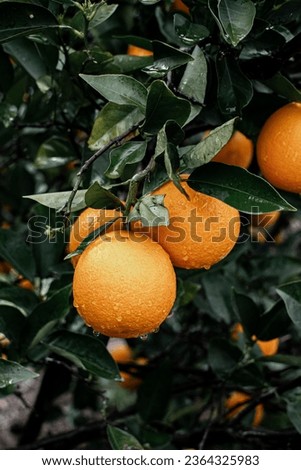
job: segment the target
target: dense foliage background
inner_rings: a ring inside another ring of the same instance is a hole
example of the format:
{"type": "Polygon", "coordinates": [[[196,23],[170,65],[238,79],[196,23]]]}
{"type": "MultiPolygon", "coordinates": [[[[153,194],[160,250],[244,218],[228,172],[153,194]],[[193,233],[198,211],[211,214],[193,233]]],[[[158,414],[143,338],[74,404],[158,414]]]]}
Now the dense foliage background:
{"type": "Polygon", "coordinates": [[[235,126],[255,142],[265,120],[272,112],[290,101],[300,101],[301,17],[300,0],[186,0],[190,13],[177,10],[171,1],[158,0],[103,2],[62,0],[0,1],[0,264],[0,330],[2,334],[0,368],[0,404],[10,403],[11,396],[18,397],[24,409],[23,421],[0,431],[9,435],[17,448],[138,448],[167,449],[196,448],[250,449],[255,448],[300,448],[301,418],[301,349],[300,342],[301,295],[300,196],[276,191],[259,176],[255,158],[249,172],[208,162],[228,140],[235,126]],[[242,211],[242,239],[226,259],[208,271],[177,271],[178,294],[172,317],[144,341],[140,339],[128,340],[136,355],[148,358],[147,364],[136,368],[143,381],[136,392],[118,386],[118,369],[105,347],[108,338],[97,336],[85,326],[72,305],[73,267],[66,257],[70,222],[86,204],[95,207],[113,206],[126,198],[132,177],[153,159],[156,169],[139,185],[137,212],[148,206],[147,193],[169,177],[178,185],[178,169],[193,171],[200,190],[221,198],[228,194],[227,202],[242,211]],[[250,213],[282,210],[280,219],[267,235],[267,243],[260,243],[250,237],[250,213]],[[226,419],[225,398],[233,390],[245,391],[251,396],[248,406],[232,420],[226,419]],[[280,337],[279,353],[273,357],[263,356],[252,338],[254,334],[262,341],[280,337]],[[154,51],[153,56],[137,57],[126,55],[129,43],[154,51]],[[252,428],[252,412],[260,402],[265,407],[264,419],[259,428],[252,428]],[[246,334],[237,342],[231,337],[231,329],[237,321],[243,324],[246,334]],[[22,384],[31,380],[34,387],[29,402],[24,399],[22,384]],[[213,137],[200,143],[202,130],[218,128],[213,137]],[[62,430],[55,424],[65,422],[62,430]]]}

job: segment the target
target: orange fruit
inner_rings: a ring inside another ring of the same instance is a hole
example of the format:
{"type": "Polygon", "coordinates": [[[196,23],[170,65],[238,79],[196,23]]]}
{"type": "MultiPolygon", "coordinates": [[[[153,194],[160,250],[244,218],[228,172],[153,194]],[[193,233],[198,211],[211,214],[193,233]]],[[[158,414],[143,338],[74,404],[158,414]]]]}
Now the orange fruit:
{"type": "Polygon", "coordinates": [[[4,274],[8,274],[12,269],[12,267],[8,262],[1,260],[0,263],[0,273],[4,274]]]}
{"type": "MultiPolygon", "coordinates": [[[[168,226],[160,226],[149,229],[140,226],[139,230],[149,234],[154,240],[158,241],[170,257],[174,266],[187,269],[209,268],[227,256],[234,246],[238,238],[240,230],[240,217],[238,211],[218,199],[196,191],[189,187],[186,182],[180,183],[190,198],[189,201],[171,181],[153,192],[154,195],[165,195],[164,204],[169,212],[170,222],[168,226]]],[[[189,175],[183,175],[184,179],[189,175]]]]}
{"type": "Polygon", "coordinates": [[[149,50],[142,48],[141,47],[129,44],[127,51],[127,55],[134,56],[152,56],[153,54],[153,52],[149,50]]]}
{"type": "MultiPolygon", "coordinates": [[[[83,240],[93,231],[107,223],[111,220],[116,217],[121,216],[121,212],[117,210],[94,209],[89,207],[82,212],[76,220],[71,229],[70,233],[69,246],[68,248],[69,252],[75,251],[83,240]]],[[[119,219],[107,229],[107,232],[120,229],[122,224],[121,218],[119,219]]],[[[71,258],[72,265],[76,267],[80,255],[71,258]]]]}
{"type": "Polygon", "coordinates": [[[280,108],[269,117],[263,126],[259,134],[257,142],[257,158],[259,166],[263,176],[273,185],[277,188],[295,193],[301,193],[301,103],[293,102],[280,108]]]}
{"type": "MultiPolygon", "coordinates": [[[[256,342],[257,345],[261,351],[263,355],[267,356],[269,355],[273,355],[277,353],[279,345],[279,339],[277,338],[267,341],[257,340],[256,336],[252,336],[252,340],[256,342]]],[[[231,335],[232,339],[237,340],[240,333],[243,334],[243,327],[240,323],[236,323],[233,328],[231,335]]]]}
{"type": "Polygon", "coordinates": [[[253,156],[254,150],[254,146],[252,140],[248,138],[242,133],[239,131],[237,129],[229,140],[215,156],[212,160],[214,162],[219,162],[244,168],[248,168],[250,166],[253,156]]]}
{"type": "Polygon", "coordinates": [[[32,282],[27,279],[22,279],[18,282],[18,286],[24,289],[31,290],[35,289],[34,288],[33,284],[32,283],[32,282]]]}
{"type": "MultiPolygon", "coordinates": [[[[110,340],[108,344],[108,349],[111,355],[118,365],[136,363],[134,364],[143,365],[147,363],[147,359],[143,357],[134,358],[132,350],[129,345],[125,342],[121,342],[117,340],[112,342],[110,340]]],[[[120,374],[124,382],[120,382],[120,386],[127,389],[133,390],[138,388],[142,381],[139,377],[135,376],[136,370],[134,366],[129,369],[129,372],[121,371],[120,374]]]]}
{"type": "Polygon", "coordinates": [[[184,13],[189,14],[190,12],[189,7],[181,0],[174,0],[172,4],[172,10],[175,11],[182,11],[184,13]]]}
{"type": "Polygon", "coordinates": [[[127,338],[143,336],[156,330],[167,317],[174,303],[176,294],[176,279],[174,270],[168,255],[160,245],[145,235],[123,231],[112,231],[92,242],[81,255],[75,269],[73,284],[74,305],[88,326],[106,336],[127,338]]]}
{"type": "Polygon", "coordinates": [[[9,346],[11,342],[10,341],[4,334],[0,332],[0,348],[4,349],[8,347],[9,346]]]}
{"type": "MultiPolygon", "coordinates": [[[[251,399],[250,395],[244,392],[235,391],[230,394],[230,396],[226,399],[225,406],[228,410],[229,408],[229,412],[227,415],[228,418],[233,418],[247,406],[247,402],[251,399]]],[[[252,424],[255,427],[259,426],[262,421],[264,413],[264,408],[262,404],[258,404],[255,408],[252,424]]]]}

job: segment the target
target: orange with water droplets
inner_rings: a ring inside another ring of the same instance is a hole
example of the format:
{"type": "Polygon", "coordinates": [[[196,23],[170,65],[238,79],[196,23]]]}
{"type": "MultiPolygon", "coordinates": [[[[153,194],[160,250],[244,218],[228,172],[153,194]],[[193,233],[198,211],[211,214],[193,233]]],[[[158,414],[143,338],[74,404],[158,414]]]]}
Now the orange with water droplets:
{"type": "MultiPolygon", "coordinates": [[[[113,219],[122,215],[119,210],[95,209],[88,207],[82,212],[76,220],[71,229],[68,250],[70,253],[76,250],[82,241],[93,231],[107,223],[113,219]]],[[[118,218],[106,231],[108,232],[121,229],[122,224],[122,220],[118,218]]],[[[76,265],[80,256],[80,254],[71,258],[72,265],[76,267],[76,265]]]]}
{"type": "MultiPolygon", "coordinates": [[[[158,241],[170,257],[174,266],[187,269],[208,269],[226,257],[236,244],[240,230],[240,216],[237,210],[218,199],[196,191],[189,187],[184,180],[181,184],[189,197],[189,199],[170,181],[154,191],[152,195],[164,195],[164,206],[169,210],[169,225],[154,227],[150,229],[139,226],[138,230],[149,234],[154,240],[158,241]]],[[[183,179],[187,179],[188,175],[182,175],[183,179]]]]}
{"type": "Polygon", "coordinates": [[[168,255],[159,244],[143,234],[121,231],[112,231],[92,242],[81,255],[75,269],[73,283],[74,305],[86,324],[102,334],[110,337],[125,338],[144,336],[158,329],[172,309],[176,294],[176,278],[174,270],[168,255]]]}
{"type": "Polygon", "coordinates": [[[256,147],[258,163],[263,176],[273,185],[277,188],[295,193],[301,193],[301,103],[296,102],[292,102],[280,108],[269,117],[263,126],[259,134],[256,147]]]}
{"type": "Polygon", "coordinates": [[[212,160],[214,162],[219,162],[227,164],[241,167],[245,169],[249,167],[253,159],[254,147],[252,140],[248,138],[240,131],[236,130],[232,136],[229,140],[215,156],[212,160]]]}

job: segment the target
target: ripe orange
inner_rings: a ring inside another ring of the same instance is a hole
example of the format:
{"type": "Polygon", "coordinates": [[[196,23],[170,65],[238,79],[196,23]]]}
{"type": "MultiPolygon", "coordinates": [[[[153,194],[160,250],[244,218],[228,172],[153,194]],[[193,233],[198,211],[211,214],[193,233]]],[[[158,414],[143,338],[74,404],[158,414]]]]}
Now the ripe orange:
{"type": "MultiPolygon", "coordinates": [[[[69,252],[75,251],[83,240],[93,231],[112,220],[112,219],[121,215],[120,211],[116,210],[111,210],[95,209],[88,207],[82,212],[76,220],[71,229],[70,233],[69,246],[68,248],[69,252]]],[[[116,222],[107,229],[107,232],[120,229],[122,223],[120,218],[116,222]]],[[[76,266],[80,255],[72,257],[71,260],[73,266],[76,266]]]]}
{"type": "Polygon", "coordinates": [[[257,158],[260,169],[263,175],[271,184],[280,189],[296,193],[301,193],[301,103],[293,102],[280,108],[269,117],[263,126],[259,134],[257,142],[257,158]]]}
{"type": "MultiPolygon", "coordinates": [[[[108,345],[108,349],[111,355],[118,365],[136,363],[134,364],[143,365],[147,363],[147,359],[143,357],[134,358],[132,350],[126,342],[115,341],[113,338],[114,341],[109,341],[108,345]]],[[[135,367],[131,367],[128,372],[121,371],[120,374],[124,382],[120,382],[121,387],[131,390],[137,389],[141,383],[141,379],[134,374],[138,371],[135,367]]]]}
{"type": "Polygon", "coordinates": [[[22,279],[18,282],[18,286],[24,289],[31,290],[35,289],[34,288],[33,284],[32,283],[32,282],[27,279],[22,279]]]}
{"type": "Polygon", "coordinates": [[[127,338],[143,336],[156,330],[167,317],[174,303],[176,294],[176,279],[174,270],[168,255],[159,244],[155,242],[145,235],[123,231],[113,231],[93,241],[81,255],[75,269],[73,284],[74,305],[88,326],[106,336],[127,338]]]}
{"type": "Polygon", "coordinates": [[[219,162],[244,168],[248,168],[250,166],[253,156],[254,150],[254,146],[252,140],[248,138],[242,133],[240,131],[236,130],[232,136],[226,144],[215,156],[211,161],[219,162]]]}
{"type": "Polygon", "coordinates": [[[181,0],[174,0],[172,4],[172,10],[175,11],[181,11],[187,14],[189,14],[190,11],[188,6],[181,0]]]}
{"type": "MultiPolygon", "coordinates": [[[[256,335],[251,338],[254,340],[261,351],[263,355],[267,356],[270,355],[274,355],[277,353],[279,345],[279,339],[277,338],[267,341],[257,340],[256,335]]],[[[240,333],[243,334],[243,327],[240,323],[236,323],[233,328],[231,335],[232,339],[237,340],[240,333]]]]}
{"type": "MultiPolygon", "coordinates": [[[[233,391],[230,395],[226,400],[225,405],[226,408],[229,409],[229,413],[227,415],[228,418],[233,418],[247,406],[247,402],[251,399],[250,395],[246,393],[238,391],[233,391]]],[[[252,424],[255,428],[260,425],[262,421],[264,413],[264,408],[262,404],[258,404],[255,408],[252,424]]]]}
{"type": "Polygon", "coordinates": [[[133,45],[129,44],[127,51],[127,55],[134,56],[152,56],[153,54],[153,52],[149,50],[133,45]]]}
{"type": "Polygon", "coordinates": [[[209,268],[227,256],[234,246],[238,238],[240,230],[240,217],[238,211],[220,200],[196,191],[189,187],[184,180],[181,184],[190,198],[189,201],[172,182],[168,182],[152,193],[156,195],[165,195],[164,204],[169,212],[170,222],[168,226],[153,227],[152,229],[139,229],[147,233],[160,244],[169,255],[174,266],[187,269],[209,268]]]}

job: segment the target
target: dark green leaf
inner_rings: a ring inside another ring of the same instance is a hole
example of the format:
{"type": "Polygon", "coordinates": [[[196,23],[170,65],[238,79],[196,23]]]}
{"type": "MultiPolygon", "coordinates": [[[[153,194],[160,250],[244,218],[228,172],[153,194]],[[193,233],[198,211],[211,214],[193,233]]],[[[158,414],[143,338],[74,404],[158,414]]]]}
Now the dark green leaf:
{"type": "Polygon", "coordinates": [[[74,149],[68,141],[54,136],[48,139],[42,143],[37,152],[35,162],[36,167],[40,169],[44,169],[53,168],[65,165],[69,160],[74,159],[74,149]]]}
{"type": "Polygon", "coordinates": [[[233,315],[233,310],[231,300],[231,291],[230,287],[228,283],[224,278],[224,274],[220,273],[212,272],[206,272],[204,276],[202,276],[202,283],[206,297],[211,308],[213,313],[213,317],[228,324],[230,323],[233,315]]]}
{"type": "Polygon", "coordinates": [[[131,434],[121,429],[114,426],[108,425],[107,429],[108,439],[113,450],[142,450],[143,448],[139,441],[131,434]]]}
{"type": "Polygon", "coordinates": [[[228,57],[220,56],[222,57],[217,58],[216,63],[218,83],[218,91],[217,93],[218,103],[222,113],[226,115],[231,115],[240,114],[242,109],[251,101],[253,94],[253,86],[251,81],[244,75],[235,59],[228,57]]]}
{"type": "Polygon", "coordinates": [[[9,305],[17,308],[25,315],[29,314],[38,303],[38,298],[32,291],[15,286],[2,287],[0,293],[0,305],[9,305]]]}
{"type": "Polygon", "coordinates": [[[95,337],[67,331],[60,331],[53,334],[46,343],[51,350],[57,354],[70,360],[78,367],[86,370],[95,375],[105,378],[118,380],[120,377],[117,366],[103,343],[95,337]]]}
{"type": "Polygon", "coordinates": [[[196,168],[210,161],[222,148],[228,141],[232,135],[234,129],[235,119],[232,119],[211,131],[208,136],[199,143],[191,147],[188,151],[184,153],[183,158],[186,168],[196,168]]]}
{"type": "Polygon", "coordinates": [[[167,74],[167,72],[183,65],[184,65],[193,60],[192,56],[169,45],[160,41],[154,40],[152,43],[154,55],[154,62],[150,65],[144,68],[144,72],[145,72],[154,77],[157,78],[161,77],[167,74]]]}
{"type": "Polygon", "coordinates": [[[165,208],[163,203],[164,201],[164,195],[157,195],[153,196],[149,195],[145,195],[136,203],[130,214],[128,218],[128,223],[137,220],[141,220],[142,225],[146,227],[161,226],[163,225],[166,226],[169,224],[169,216],[168,209],[165,208]]]}
{"type": "Polygon", "coordinates": [[[20,334],[25,322],[25,317],[20,311],[20,310],[14,307],[6,305],[0,305],[0,333],[2,333],[11,341],[17,344],[19,343],[20,334]]]}
{"type": "Polygon", "coordinates": [[[16,59],[17,62],[21,64],[31,77],[32,77],[36,80],[46,75],[48,71],[46,57],[40,53],[45,49],[26,38],[18,38],[4,45],[5,51],[9,54],[16,59]]]}
{"type": "Polygon", "coordinates": [[[199,169],[194,170],[188,180],[188,184],[194,189],[220,199],[242,212],[255,214],[279,210],[295,211],[295,209],[286,201],[279,194],[266,180],[242,168],[220,163],[210,163],[199,169]]]}
{"type": "Polygon", "coordinates": [[[142,161],[145,155],[147,144],[145,141],[140,142],[136,141],[134,142],[128,142],[110,152],[110,164],[105,173],[107,177],[112,179],[119,178],[123,175],[124,170],[127,165],[131,165],[142,161]]]}
{"type": "Polygon", "coordinates": [[[192,46],[196,44],[201,40],[209,36],[210,33],[208,29],[204,26],[196,23],[192,23],[189,19],[184,16],[180,14],[174,14],[174,24],[175,30],[182,43],[187,46],[192,46]]]}
{"type": "Polygon", "coordinates": [[[162,363],[156,367],[157,368],[148,374],[139,388],[138,393],[137,405],[139,414],[145,422],[149,422],[162,419],[165,416],[170,398],[173,375],[169,363],[162,363]]]}
{"type": "Polygon", "coordinates": [[[203,51],[197,46],[193,50],[192,56],[194,59],[194,61],[187,64],[184,74],[179,85],[179,91],[185,96],[189,99],[192,99],[200,104],[204,104],[205,95],[207,84],[207,64],[205,56],[203,51]]]}
{"type": "Polygon", "coordinates": [[[90,187],[87,191],[85,195],[85,202],[88,207],[92,207],[96,209],[101,209],[105,208],[108,209],[119,208],[123,208],[124,206],[121,200],[111,192],[106,189],[101,187],[99,183],[96,180],[90,187]]]}
{"type": "Polygon", "coordinates": [[[61,320],[66,316],[70,309],[70,303],[71,285],[68,285],[58,291],[47,300],[38,305],[27,319],[24,330],[24,338],[22,348],[25,351],[33,347],[46,337],[61,320]]]}
{"type": "Polygon", "coordinates": [[[208,361],[210,366],[216,375],[222,379],[228,378],[234,371],[238,364],[242,359],[242,351],[237,347],[225,340],[221,338],[216,338],[211,340],[208,351],[208,361]]]}
{"type": "Polygon", "coordinates": [[[252,0],[218,0],[218,15],[225,32],[225,38],[231,45],[235,46],[243,39],[247,36],[252,28],[256,12],[256,8],[252,0]]]}
{"type": "Polygon", "coordinates": [[[168,88],[164,82],[160,80],[155,80],[150,86],[147,99],[146,112],[146,119],[143,130],[147,133],[151,134],[155,134],[164,126],[167,121],[172,120],[176,122],[181,126],[184,125],[190,114],[190,105],[189,101],[176,97],[168,88]]]}
{"type": "Polygon", "coordinates": [[[244,294],[234,292],[234,307],[241,324],[243,325],[243,329],[246,335],[250,338],[254,335],[257,330],[260,316],[260,312],[258,307],[255,303],[252,298],[244,294]]]}
{"type": "MultiPolygon", "coordinates": [[[[65,203],[68,199],[72,191],[63,191],[59,192],[37,194],[27,195],[22,197],[33,200],[47,207],[58,210],[63,207],[65,203]]],[[[74,211],[78,211],[86,207],[84,198],[87,190],[78,190],[73,200],[71,210],[74,211]]]]}
{"type": "Polygon", "coordinates": [[[80,74],[80,77],[109,101],[121,105],[128,105],[139,109],[143,113],[145,112],[147,93],[146,89],[142,83],[132,77],[120,74],[90,75],[80,74]]]}
{"type": "Polygon", "coordinates": [[[30,370],[25,368],[19,364],[15,362],[0,359],[0,389],[19,382],[38,377],[38,374],[30,370]]]}
{"type": "Polygon", "coordinates": [[[263,81],[264,85],[265,84],[279,95],[283,96],[290,101],[301,101],[301,92],[294,85],[289,79],[284,76],[279,72],[269,79],[263,81]]]}
{"type": "Polygon", "coordinates": [[[301,327],[301,281],[297,281],[291,283],[280,286],[276,291],[280,297],[281,297],[285,304],[287,312],[293,323],[299,328],[301,327]]]}
{"type": "Polygon", "coordinates": [[[26,234],[21,232],[17,232],[10,230],[0,229],[0,256],[10,263],[11,263],[18,273],[23,275],[23,276],[31,281],[35,280],[34,279],[35,273],[35,265],[33,257],[31,248],[26,244],[26,234]]]}
{"type": "Polygon", "coordinates": [[[137,70],[141,70],[146,67],[153,63],[153,56],[133,56],[126,54],[118,54],[114,56],[112,64],[116,65],[120,70],[120,72],[124,74],[128,74],[133,72],[137,70]]]}
{"type": "Polygon", "coordinates": [[[288,399],[287,402],[287,406],[286,408],[288,417],[297,431],[301,434],[301,403],[300,396],[296,396],[295,399],[288,399]]]}
{"type": "Polygon", "coordinates": [[[91,28],[95,28],[102,24],[105,21],[115,12],[118,7],[118,5],[116,4],[112,4],[108,5],[107,3],[100,3],[97,7],[97,9],[95,15],[89,24],[89,29],[91,28]]]}
{"type": "Polygon", "coordinates": [[[281,336],[287,334],[288,330],[291,325],[291,321],[288,315],[283,301],[278,301],[265,313],[259,318],[259,320],[256,331],[256,335],[257,339],[264,341],[268,341],[281,336]]]}
{"type": "Polygon", "coordinates": [[[95,121],[93,126],[91,135],[88,142],[91,150],[98,150],[106,145],[119,136],[139,123],[143,117],[141,113],[138,109],[131,106],[120,105],[110,102],[102,108],[95,121]]]}
{"type": "Polygon", "coordinates": [[[15,38],[18,36],[23,36],[39,32],[57,25],[57,21],[54,15],[47,9],[33,4],[10,1],[0,3],[0,42],[5,42],[15,38]]]}
{"type": "Polygon", "coordinates": [[[4,53],[4,52],[1,45],[0,48],[0,67],[1,71],[0,78],[0,89],[2,92],[6,92],[10,88],[13,81],[14,74],[14,70],[12,65],[9,59],[9,55],[4,53]]]}

